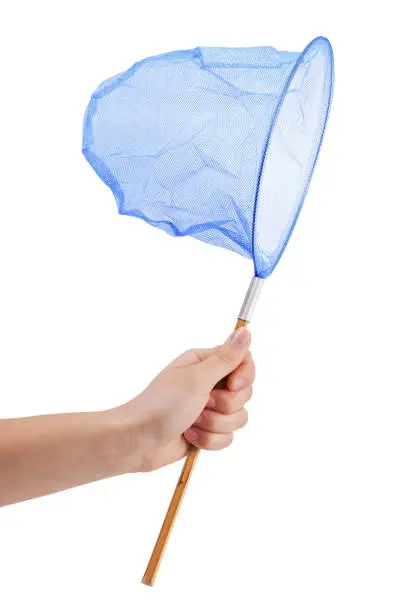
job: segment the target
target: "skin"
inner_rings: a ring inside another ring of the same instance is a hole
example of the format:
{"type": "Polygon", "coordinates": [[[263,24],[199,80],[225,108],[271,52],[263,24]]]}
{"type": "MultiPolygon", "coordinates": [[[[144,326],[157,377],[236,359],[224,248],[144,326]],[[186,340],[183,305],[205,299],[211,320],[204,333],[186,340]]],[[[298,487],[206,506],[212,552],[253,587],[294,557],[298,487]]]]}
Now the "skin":
{"type": "Polygon", "coordinates": [[[244,406],[251,396],[255,372],[252,358],[249,352],[250,336],[248,330],[241,328],[229,337],[225,344],[213,348],[189,350],[181,355],[162,371],[141,394],[125,404],[107,411],[49,415],[0,420],[0,505],[7,505],[124,473],[152,471],[184,457],[190,444],[209,450],[220,450],[230,445],[233,439],[233,432],[247,424],[248,414],[244,406]],[[227,376],[226,389],[212,390],[218,381],[227,376]]]}

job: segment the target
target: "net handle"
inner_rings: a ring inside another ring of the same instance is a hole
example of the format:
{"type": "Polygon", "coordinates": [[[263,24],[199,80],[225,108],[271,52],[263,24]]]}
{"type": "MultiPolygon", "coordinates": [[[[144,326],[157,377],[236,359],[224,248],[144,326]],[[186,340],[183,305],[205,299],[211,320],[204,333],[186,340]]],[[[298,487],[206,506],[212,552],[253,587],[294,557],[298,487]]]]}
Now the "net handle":
{"type": "MultiPolygon", "coordinates": [[[[178,481],[161,528],[148,564],[146,570],[142,579],[142,583],[148,586],[153,586],[173,527],[175,523],[181,505],[190,479],[201,449],[191,445],[189,449],[178,481]]],[[[235,329],[248,326],[248,321],[240,318],[238,318],[235,329]]],[[[215,388],[225,388],[226,377],[217,384],[215,388]]]]}

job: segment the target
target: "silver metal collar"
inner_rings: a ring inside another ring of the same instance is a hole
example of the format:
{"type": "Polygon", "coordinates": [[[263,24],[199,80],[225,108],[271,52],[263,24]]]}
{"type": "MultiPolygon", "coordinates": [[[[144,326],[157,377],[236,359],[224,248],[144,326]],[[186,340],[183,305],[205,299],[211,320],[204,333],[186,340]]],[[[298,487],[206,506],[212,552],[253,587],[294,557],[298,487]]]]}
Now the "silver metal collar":
{"type": "Polygon", "coordinates": [[[250,284],[245,297],[239,314],[239,318],[246,321],[250,321],[252,315],[264,281],[265,280],[258,277],[253,277],[250,284]]]}

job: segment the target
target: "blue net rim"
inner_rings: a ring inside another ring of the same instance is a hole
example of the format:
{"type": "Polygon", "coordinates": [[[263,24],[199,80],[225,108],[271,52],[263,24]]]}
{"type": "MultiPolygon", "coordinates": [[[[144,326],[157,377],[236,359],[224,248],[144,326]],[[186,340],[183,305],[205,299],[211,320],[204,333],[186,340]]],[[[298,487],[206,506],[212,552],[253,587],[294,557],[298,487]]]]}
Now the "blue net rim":
{"type": "Polygon", "coordinates": [[[298,58],[283,88],[279,102],[272,117],[270,127],[265,142],[262,157],[262,161],[257,181],[253,218],[252,248],[255,276],[259,278],[266,278],[271,274],[280,260],[294,229],[303,205],[317,161],[326,128],[332,101],[334,81],[334,58],[332,45],[326,37],[320,36],[313,39],[304,49],[298,58]],[[288,90],[293,79],[304,58],[315,46],[320,46],[325,49],[327,55],[329,79],[329,93],[320,136],[314,159],[312,163],[305,183],[303,192],[298,204],[295,216],[278,253],[274,260],[273,265],[261,273],[257,269],[257,252],[255,242],[258,199],[263,170],[269,146],[272,141],[276,124],[288,90]]]}

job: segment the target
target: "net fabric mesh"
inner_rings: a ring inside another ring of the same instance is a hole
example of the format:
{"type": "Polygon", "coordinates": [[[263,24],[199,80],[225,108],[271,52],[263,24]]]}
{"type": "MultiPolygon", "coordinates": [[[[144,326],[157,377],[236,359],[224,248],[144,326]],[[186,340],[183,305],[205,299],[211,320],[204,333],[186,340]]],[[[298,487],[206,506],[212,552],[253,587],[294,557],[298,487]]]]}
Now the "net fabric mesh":
{"type": "Polygon", "coordinates": [[[92,96],[84,120],[83,152],[95,171],[114,193],[120,213],[138,217],[174,236],[191,235],[206,242],[228,248],[254,260],[256,276],[264,278],[273,270],[287,242],[303,201],[319,149],[329,109],[332,89],[332,54],[329,42],[322,37],[311,42],[303,53],[280,52],[271,47],[243,48],[200,48],[169,53],[140,61],[126,71],[102,83],[92,96]]]}

